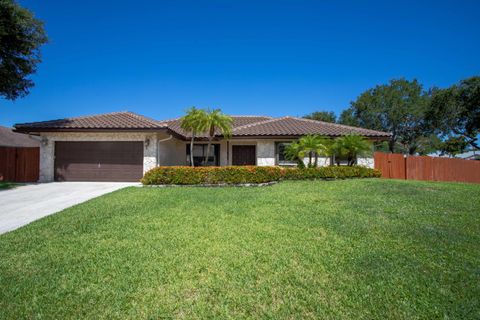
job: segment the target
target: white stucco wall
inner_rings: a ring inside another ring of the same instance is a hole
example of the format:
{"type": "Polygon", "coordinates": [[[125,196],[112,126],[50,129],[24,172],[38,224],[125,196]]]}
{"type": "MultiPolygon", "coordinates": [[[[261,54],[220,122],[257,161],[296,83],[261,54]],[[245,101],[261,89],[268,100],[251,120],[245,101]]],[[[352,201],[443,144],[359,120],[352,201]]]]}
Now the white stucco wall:
{"type": "Polygon", "coordinates": [[[372,157],[365,157],[361,158],[357,158],[357,165],[366,167],[370,168],[374,168],[374,158],[372,157]]]}
{"type": "Polygon", "coordinates": [[[54,168],[55,146],[55,141],[140,141],[144,142],[144,148],[143,171],[145,172],[156,166],[157,162],[157,133],[133,132],[97,132],[93,133],[85,132],[81,133],[63,132],[53,132],[51,133],[42,133],[41,136],[43,141],[40,146],[40,163],[39,182],[49,182],[54,180],[54,168]],[[148,138],[149,141],[148,146],[145,142],[148,138]]]}
{"type": "MultiPolygon", "coordinates": [[[[321,167],[330,166],[331,162],[329,157],[318,157],[317,167],[321,167]]],[[[308,166],[309,161],[309,157],[305,157],[303,160],[305,166],[308,166]]],[[[316,158],[312,157],[312,163],[314,163],[315,159],[316,158]]]]}
{"type": "Polygon", "coordinates": [[[276,161],[275,152],[275,142],[273,141],[259,140],[257,143],[256,153],[257,159],[257,165],[260,166],[274,166],[276,161]]]}

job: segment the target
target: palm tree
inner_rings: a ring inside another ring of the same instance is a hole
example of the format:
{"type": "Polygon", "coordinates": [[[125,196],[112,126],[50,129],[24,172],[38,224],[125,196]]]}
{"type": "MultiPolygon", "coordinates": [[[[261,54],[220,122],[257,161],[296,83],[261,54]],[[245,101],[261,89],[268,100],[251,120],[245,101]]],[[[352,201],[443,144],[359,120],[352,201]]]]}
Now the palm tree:
{"type": "MultiPolygon", "coordinates": [[[[371,153],[373,149],[372,143],[365,138],[361,136],[355,134],[351,134],[336,139],[332,146],[332,152],[334,155],[343,156],[347,158],[348,166],[353,166],[356,162],[357,157],[371,153]]],[[[337,166],[339,163],[337,160],[337,166]]]]}
{"type": "Polygon", "coordinates": [[[204,124],[204,128],[208,133],[208,141],[206,153],[204,161],[204,165],[207,165],[212,141],[214,138],[217,131],[218,131],[226,138],[230,137],[232,132],[232,128],[233,120],[230,116],[223,114],[220,109],[214,109],[216,110],[206,112],[205,122],[204,124]]]}
{"type": "Polygon", "coordinates": [[[330,140],[324,137],[316,135],[308,135],[300,138],[299,142],[301,151],[300,150],[299,156],[302,158],[308,154],[309,160],[308,167],[317,167],[318,163],[318,155],[328,155],[330,151],[330,140]],[[312,157],[314,157],[314,164],[312,164],[312,157]]]}
{"type": "Polygon", "coordinates": [[[206,127],[206,119],[207,115],[205,111],[201,109],[197,109],[196,107],[191,107],[181,119],[181,128],[186,131],[191,133],[190,152],[190,163],[193,168],[194,166],[194,161],[193,150],[195,135],[200,132],[205,131],[206,127]]]}
{"type": "Polygon", "coordinates": [[[304,161],[303,163],[303,158],[299,157],[302,152],[302,147],[298,141],[294,141],[286,146],[284,152],[286,159],[297,162],[297,166],[300,168],[304,168],[305,166],[304,161]]]}

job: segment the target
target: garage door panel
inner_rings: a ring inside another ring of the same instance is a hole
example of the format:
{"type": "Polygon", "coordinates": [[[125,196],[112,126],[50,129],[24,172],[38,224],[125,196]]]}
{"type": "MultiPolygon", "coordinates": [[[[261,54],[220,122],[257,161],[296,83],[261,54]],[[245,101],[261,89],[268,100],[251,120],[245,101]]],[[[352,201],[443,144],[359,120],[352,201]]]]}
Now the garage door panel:
{"type": "Polygon", "coordinates": [[[143,176],[143,142],[56,142],[55,147],[55,181],[137,181],[143,176]]]}

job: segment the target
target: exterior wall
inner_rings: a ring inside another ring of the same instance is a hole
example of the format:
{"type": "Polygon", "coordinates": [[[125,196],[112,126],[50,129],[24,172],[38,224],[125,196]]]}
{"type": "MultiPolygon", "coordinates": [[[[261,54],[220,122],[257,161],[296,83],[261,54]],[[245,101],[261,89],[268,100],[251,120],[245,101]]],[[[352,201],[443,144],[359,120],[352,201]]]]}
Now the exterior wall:
{"type": "Polygon", "coordinates": [[[357,161],[357,165],[366,167],[374,169],[374,158],[370,157],[366,157],[364,158],[358,158],[357,161]]]}
{"type": "MultiPolygon", "coordinates": [[[[328,157],[318,157],[317,167],[321,167],[330,166],[331,162],[331,159],[328,157]]],[[[309,161],[309,157],[305,157],[303,160],[305,166],[308,166],[309,161]]],[[[314,157],[312,157],[312,163],[314,163],[314,157]]]]}
{"type": "Polygon", "coordinates": [[[257,156],[257,165],[260,166],[273,166],[276,164],[275,145],[275,141],[258,141],[256,150],[257,156]]]}
{"type": "Polygon", "coordinates": [[[54,166],[55,144],[56,141],[140,141],[144,142],[144,151],[143,171],[145,172],[156,166],[157,162],[157,133],[133,132],[97,132],[93,133],[85,132],[80,133],[66,132],[49,132],[41,134],[42,140],[40,147],[40,169],[39,182],[49,182],[54,180],[54,166]],[[148,145],[145,143],[148,139],[148,145]]]}

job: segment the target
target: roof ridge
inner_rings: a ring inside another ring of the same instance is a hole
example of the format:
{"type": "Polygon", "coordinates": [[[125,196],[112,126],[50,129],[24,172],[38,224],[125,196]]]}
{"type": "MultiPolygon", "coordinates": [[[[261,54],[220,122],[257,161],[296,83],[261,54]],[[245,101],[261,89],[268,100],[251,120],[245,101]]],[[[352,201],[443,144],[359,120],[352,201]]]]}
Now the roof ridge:
{"type": "Polygon", "coordinates": [[[319,123],[327,125],[342,127],[347,128],[357,129],[366,130],[374,132],[386,133],[385,132],[377,130],[370,129],[359,127],[341,124],[337,123],[333,123],[324,121],[311,119],[296,117],[290,117],[292,118],[303,121],[319,123]]]}
{"type": "Polygon", "coordinates": [[[234,128],[232,131],[234,132],[240,129],[249,128],[258,125],[269,123],[288,118],[288,116],[283,116],[285,117],[273,118],[273,117],[267,120],[265,120],[248,124],[234,128]]]}
{"type": "Polygon", "coordinates": [[[124,111],[126,112],[117,112],[120,113],[126,113],[138,118],[139,118],[148,122],[155,125],[164,127],[166,126],[162,123],[154,119],[137,113],[129,111],[124,111]]]}

